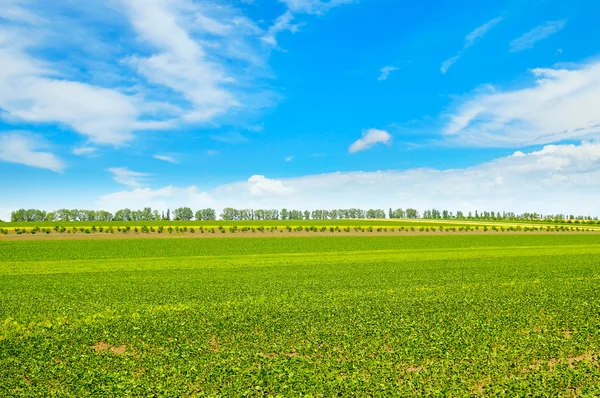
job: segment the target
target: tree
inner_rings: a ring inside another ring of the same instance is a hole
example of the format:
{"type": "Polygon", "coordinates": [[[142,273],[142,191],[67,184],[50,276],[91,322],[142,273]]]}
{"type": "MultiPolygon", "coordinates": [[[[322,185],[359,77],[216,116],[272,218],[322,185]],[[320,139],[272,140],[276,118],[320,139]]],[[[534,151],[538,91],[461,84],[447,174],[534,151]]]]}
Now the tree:
{"type": "Polygon", "coordinates": [[[188,221],[193,219],[194,215],[190,207],[182,207],[174,210],[173,215],[174,213],[174,220],[181,221],[188,221]]]}
{"type": "Polygon", "coordinates": [[[237,209],[231,208],[225,208],[220,216],[221,220],[238,220],[239,218],[239,212],[237,209]]]}
{"type": "Polygon", "coordinates": [[[406,218],[413,219],[415,219],[419,217],[419,214],[417,210],[412,208],[407,208],[406,211],[406,218]]]}
{"type": "Polygon", "coordinates": [[[166,220],[170,220],[171,219],[170,216],[170,209],[167,209],[166,218],[166,220]]]}
{"type": "Polygon", "coordinates": [[[212,220],[216,220],[216,213],[214,209],[206,208],[208,209],[202,209],[197,211],[195,215],[196,220],[200,220],[198,221],[205,220],[203,221],[212,220]]]}

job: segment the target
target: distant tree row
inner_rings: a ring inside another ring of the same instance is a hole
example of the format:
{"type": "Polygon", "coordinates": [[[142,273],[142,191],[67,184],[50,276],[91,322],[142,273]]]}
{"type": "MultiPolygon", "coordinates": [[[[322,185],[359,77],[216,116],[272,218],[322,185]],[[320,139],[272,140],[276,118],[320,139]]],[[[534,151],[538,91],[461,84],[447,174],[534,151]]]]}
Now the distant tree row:
{"type": "MultiPolygon", "coordinates": [[[[107,211],[101,210],[62,209],[51,212],[35,209],[21,209],[11,212],[11,222],[72,221],[155,221],[165,220],[188,221],[193,220],[204,221],[217,220],[217,212],[212,208],[200,209],[195,212],[188,206],[162,212],[147,207],[140,210],[122,209],[117,211],[113,214],[107,211]]],[[[386,212],[381,209],[372,209],[366,210],[354,208],[346,209],[321,210],[273,209],[237,209],[229,207],[224,209],[218,217],[222,220],[297,220],[375,219],[386,219],[386,212]]],[[[387,218],[394,219],[458,219],[517,220],[574,221],[598,221],[598,217],[567,215],[562,214],[544,215],[537,213],[528,213],[516,214],[511,212],[479,211],[464,213],[460,211],[453,212],[447,210],[427,209],[421,214],[416,209],[410,208],[403,209],[399,208],[394,210],[390,208],[387,214],[387,218]]]]}
{"type": "Polygon", "coordinates": [[[427,219],[475,219],[498,220],[544,220],[548,221],[563,220],[598,221],[598,217],[569,215],[561,214],[549,214],[545,215],[538,213],[532,213],[526,212],[521,214],[517,214],[513,212],[478,211],[465,213],[457,210],[455,214],[451,211],[445,210],[430,209],[423,212],[422,218],[427,219]]]}
{"type": "Polygon", "coordinates": [[[174,210],[172,214],[169,208],[166,212],[159,212],[148,207],[141,210],[132,210],[128,208],[122,209],[117,211],[113,214],[107,211],[101,210],[95,210],[63,209],[51,212],[35,209],[19,209],[11,213],[11,222],[37,222],[46,221],[50,222],[55,221],[154,221],[167,220],[179,220],[184,221],[196,219],[197,220],[216,220],[216,213],[214,209],[203,209],[199,210],[194,214],[192,210],[188,207],[179,208],[174,210]]]}

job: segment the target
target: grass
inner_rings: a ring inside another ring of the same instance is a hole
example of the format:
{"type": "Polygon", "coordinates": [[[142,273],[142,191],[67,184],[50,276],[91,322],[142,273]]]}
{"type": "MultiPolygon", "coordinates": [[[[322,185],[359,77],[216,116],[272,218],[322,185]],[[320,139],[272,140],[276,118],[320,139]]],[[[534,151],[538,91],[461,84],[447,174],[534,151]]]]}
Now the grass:
{"type": "Polygon", "coordinates": [[[412,396],[422,394],[445,396],[600,396],[600,300],[599,237],[592,235],[476,235],[472,236],[329,237],[242,239],[157,239],[0,242],[0,396],[412,396]]]}

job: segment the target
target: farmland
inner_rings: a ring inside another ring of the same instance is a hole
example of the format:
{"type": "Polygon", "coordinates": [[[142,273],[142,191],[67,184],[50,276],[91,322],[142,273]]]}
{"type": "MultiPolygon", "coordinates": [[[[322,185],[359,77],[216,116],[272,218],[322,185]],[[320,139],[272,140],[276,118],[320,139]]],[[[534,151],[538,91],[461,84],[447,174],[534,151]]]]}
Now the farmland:
{"type": "Polygon", "coordinates": [[[449,396],[504,396],[508,395],[565,396],[600,396],[600,288],[600,234],[540,234],[524,235],[496,233],[475,235],[363,236],[325,236],[249,239],[104,239],[0,242],[0,396],[412,396],[422,394],[449,396]]]}

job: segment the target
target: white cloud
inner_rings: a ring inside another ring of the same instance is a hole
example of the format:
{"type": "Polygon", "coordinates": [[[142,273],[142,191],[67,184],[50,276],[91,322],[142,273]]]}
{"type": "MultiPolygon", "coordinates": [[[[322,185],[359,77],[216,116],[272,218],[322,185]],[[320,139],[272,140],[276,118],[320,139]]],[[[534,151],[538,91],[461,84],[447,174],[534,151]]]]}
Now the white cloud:
{"type": "Polygon", "coordinates": [[[304,209],[360,207],[365,208],[413,207],[422,210],[429,208],[471,211],[477,210],[512,211],[518,212],[531,211],[546,213],[568,213],[600,215],[600,144],[587,142],[580,145],[549,145],[538,151],[527,153],[520,152],[466,169],[437,170],[433,169],[413,169],[397,171],[334,173],[282,179],[271,179],[258,175],[253,176],[247,181],[219,186],[207,192],[201,192],[194,186],[187,188],[168,187],[157,190],[137,189],[104,196],[99,203],[109,209],[150,206],[161,209],[172,208],[185,205],[194,208],[210,206],[219,210],[225,207],[248,208],[287,208],[304,209]]]}
{"type": "Polygon", "coordinates": [[[198,3],[187,0],[172,1],[164,0],[121,0],[123,5],[140,40],[152,48],[153,52],[150,56],[135,55],[129,58],[129,63],[152,84],[164,86],[181,95],[188,104],[182,107],[182,118],[189,123],[202,123],[212,121],[235,108],[248,108],[265,106],[271,94],[259,87],[254,93],[248,80],[248,71],[264,74],[266,54],[261,53],[258,43],[264,32],[238,10],[227,6],[208,3],[198,3]]]}
{"type": "Polygon", "coordinates": [[[564,20],[560,21],[549,21],[537,27],[510,42],[510,52],[516,52],[532,48],[535,44],[535,43],[552,35],[563,29],[565,22],[564,20]]]}
{"type": "Polygon", "coordinates": [[[215,156],[220,155],[220,152],[217,150],[207,150],[206,152],[207,156],[215,156]]]}
{"type": "Polygon", "coordinates": [[[0,19],[4,19],[13,22],[22,22],[30,24],[40,23],[40,18],[18,5],[18,1],[12,0],[0,0],[0,19]]]}
{"type": "Polygon", "coordinates": [[[448,141],[464,145],[499,147],[510,147],[552,143],[570,139],[589,139],[600,136],[600,118],[597,105],[600,94],[600,62],[592,62],[573,69],[549,69],[539,68],[532,71],[536,79],[532,86],[520,89],[503,91],[496,88],[489,89],[484,93],[477,93],[458,104],[444,130],[444,135],[448,141]]]}
{"type": "Polygon", "coordinates": [[[269,54],[260,41],[265,32],[238,9],[228,5],[187,0],[113,0],[109,2],[60,4],[50,7],[41,2],[19,2],[0,0],[0,117],[15,125],[26,122],[53,124],[68,128],[86,137],[91,144],[124,145],[133,140],[137,131],[171,128],[180,124],[201,124],[210,122],[213,127],[230,119],[229,124],[245,125],[262,109],[271,105],[278,99],[265,82],[271,77],[267,63],[269,54]],[[118,46],[111,46],[105,32],[121,31],[122,40],[118,46]],[[137,41],[130,37],[127,21],[131,23],[137,41]],[[46,58],[48,48],[52,53],[52,59],[46,58]]]}
{"type": "Polygon", "coordinates": [[[483,37],[487,32],[498,24],[503,20],[503,17],[498,17],[489,21],[478,27],[467,35],[464,42],[463,49],[459,51],[456,55],[442,62],[441,68],[440,69],[443,74],[446,73],[449,68],[460,59],[466,50],[472,46],[483,37]]]}
{"type": "Polygon", "coordinates": [[[300,14],[322,15],[332,8],[342,5],[357,2],[354,0],[331,0],[327,1],[319,0],[279,0],[287,6],[287,11],[275,19],[273,24],[262,38],[264,42],[274,47],[278,47],[276,38],[277,34],[286,31],[296,33],[302,25],[301,23],[291,23],[296,19],[295,15],[300,14]]]}
{"type": "Polygon", "coordinates": [[[178,160],[173,157],[164,155],[160,155],[157,154],[153,155],[153,158],[166,162],[171,163],[179,163],[178,160]]]}
{"type": "Polygon", "coordinates": [[[163,188],[155,190],[148,188],[137,188],[130,191],[124,191],[112,193],[104,196],[99,199],[97,203],[98,208],[114,212],[115,211],[124,208],[129,208],[136,209],[144,207],[150,207],[163,210],[187,206],[197,209],[211,207],[215,207],[219,205],[209,194],[199,191],[197,187],[193,186],[186,188],[168,186],[163,188]]]}
{"type": "Polygon", "coordinates": [[[288,186],[285,186],[281,180],[267,178],[261,175],[254,175],[249,178],[247,184],[237,184],[247,190],[253,196],[276,195],[287,195],[293,193],[294,189],[288,186]]]}
{"type": "Polygon", "coordinates": [[[134,130],[159,126],[151,126],[141,120],[140,103],[135,97],[125,95],[117,91],[65,79],[49,66],[27,55],[23,46],[15,36],[17,32],[4,29],[0,26],[0,93],[0,109],[5,110],[4,118],[11,122],[56,123],[68,126],[94,143],[120,145],[132,139],[134,130]]]}
{"type": "Polygon", "coordinates": [[[388,144],[391,139],[391,135],[387,131],[383,130],[373,129],[374,128],[363,131],[362,137],[353,143],[349,148],[349,153],[356,153],[356,152],[368,149],[379,143],[388,144]]]}
{"type": "Polygon", "coordinates": [[[295,13],[315,14],[319,15],[325,13],[330,9],[341,5],[353,3],[356,1],[354,0],[331,0],[327,1],[319,0],[279,0],[287,6],[289,10],[295,13]]]}
{"type": "Polygon", "coordinates": [[[279,32],[289,31],[293,33],[297,33],[301,25],[292,23],[295,17],[290,11],[288,11],[278,17],[273,24],[268,30],[266,35],[262,37],[262,40],[268,44],[277,47],[276,37],[279,32]]]}
{"type": "Polygon", "coordinates": [[[289,156],[285,158],[286,163],[287,162],[291,162],[294,158],[294,156],[289,156]]]}
{"type": "Polygon", "coordinates": [[[32,135],[16,132],[0,136],[0,161],[21,164],[32,167],[47,169],[56,172],[61,172],[66,168],[66,164],[59,158],[52,153],[41,151],[45,146],[39,139],[32,135]]]}
{"type": "Polygon", "coordinates": [[[240,144],[248,141],[248,139],[240,133],[238,132],[230,132],[228,133],[218,134],[209,136],[214,140],[219,141],[231,144],[240,144]]]}
{"type": "Polygon", "coordinates": [[[111,168],[107,170],[112,174],[113,180],[121,184],[134,188],[140,188],[144,183],[144,182],[149,175],[145,173],[138,172],[132,171],[125,167],[126,168],[111,168]]]}
{"type": "Polygon", "coordinates": [[[72,153],[79,156],[88,155],[96,152],[97,150],[97,148],[93,147],[86,146],[82,147],[78,147],[73,149],[72,153]]]}
{"type": "Polygon", "coordinates": [[[380,69],[380,75],[377,80],[379,81],[383,81],[388,79],[389,75],[393,72],[399,70],[399,68],[392,66],[386,66],[380,69]]]}

